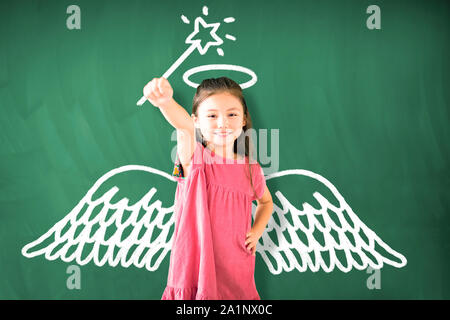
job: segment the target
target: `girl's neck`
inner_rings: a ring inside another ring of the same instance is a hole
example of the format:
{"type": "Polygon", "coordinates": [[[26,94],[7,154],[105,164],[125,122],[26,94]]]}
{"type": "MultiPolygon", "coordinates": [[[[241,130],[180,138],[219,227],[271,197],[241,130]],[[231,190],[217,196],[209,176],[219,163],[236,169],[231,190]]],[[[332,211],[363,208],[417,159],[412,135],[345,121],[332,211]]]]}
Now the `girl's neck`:
{"type": "Polygon", "coordinates": [[[233,145],[220,147],[222,146],[216,146],[210,143],[207,143],[207,148],[209,149],[219,156],[225,158],[232,159],[236,159],[238,158],[233,149],[233,145]]]}

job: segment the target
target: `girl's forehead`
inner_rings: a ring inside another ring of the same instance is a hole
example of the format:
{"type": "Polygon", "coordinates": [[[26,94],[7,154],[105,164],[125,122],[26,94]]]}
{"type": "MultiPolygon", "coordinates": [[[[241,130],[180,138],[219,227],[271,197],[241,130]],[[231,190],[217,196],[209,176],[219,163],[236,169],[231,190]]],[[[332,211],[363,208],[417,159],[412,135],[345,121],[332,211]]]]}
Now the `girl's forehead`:
{"type": "Polygon", "coordinates": [[[220,93],[214,94],[205,99],[199,106],[199,110],[202,112],[219,111],[243,111],[243,107],[241,101],[235,96],[229,93],[223,92],[225,93],[220,93]]]}

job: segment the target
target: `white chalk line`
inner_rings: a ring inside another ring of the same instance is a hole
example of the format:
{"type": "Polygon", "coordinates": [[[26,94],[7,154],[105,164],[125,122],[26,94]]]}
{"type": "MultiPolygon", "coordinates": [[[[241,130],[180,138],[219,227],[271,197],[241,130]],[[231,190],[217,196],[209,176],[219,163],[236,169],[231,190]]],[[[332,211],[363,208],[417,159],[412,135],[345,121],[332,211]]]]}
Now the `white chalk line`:
{"type": "MultiPolygon", "coordinates": [[[[97,180],[77,205],[62,219],[40,237],[22,248],[22,255],[31,258],[42,255],[48,260],[60,259],[66,262],[74,261],[80,265],[84,265],[92,261],[97,266],[109,265],[113,267],[120,265],[126,268],[132,265],[152,271],[156,271],[171,248],[173,235],[169,238],[170,229],[174,226],[174,205],[165,208],[159,199],[153,199],[157,189],[153,186],[138,202],[130,206],[128,198],[124,198],[112,205],[111,200],[120,189],[116,186],[111,188],[97,199],[93,200],[92,196],[105,181],[118,174],[129,171],[142,171],[152,173],[176,182],[174,177],[151,167],[136,165],[128,165],[111,170],[97,180]],[[45,247],[34,251],[32,250],[49,239],[53,241],[45,247]],[[94,246],[83,259],[83,249],[90,244],[94,246]],[[128,237],[123,238],[126,228],[133,228],[128,237]],[[100,258],[100,250],[102,246],[107,247],[106,253],[100,258]],[[126,220],[122,221],[125,211],[131,212],[126,220]],[[151,242],[152,234],[159,231],[159,235],[151,242]],[[145,213],[141,218],[137,218],[142,209],[145,213]],[[78,227],[82,228],[81,232],[75,237],[78,227]],[[172,216],[164,223],[164,219],[168,214],[172,216]],[[91,236],[94,226],[99,227],[91,236]],[[106,237],[107,232],[115,232],[110,236],[106,237]],[[76,248],[71,254],[67,254],[72,248],[76,248]],[[100,211],[95,215],[91,214],[95,210],[100,211]],[[113,210],[113,215],[107,215],[113,210]],[[85,205],[87,209],[83,212],[85,205]]],[[[287,198],[279,191],[274,192],[282,207],[274,206],[274,214],[278,219],[278,225],[272,216],[256,250],[261,256],[272,275],[295,270],[304,272],[308,269],[315,273],[321,269],[327,272],[333,271],[335,267],[344,272],[348,272],[354,268],[362,270],[369,266],[375,269],[381,268],[384,263],[400,268],[406,265],[406,258],[392,249],[360,220],[334,186],[325,178],[310,171],[298,169],[282,171],[265,177],[266,181],[277,177],[297,175],[314,179],[322,183],[331,191],[340,205],[335,206],[318,192],[312,194],[322,207],[316,210],[309,203],[303,203],[303,210],[295,208],[287,198]],[[375,250],[375,243],[400,261],[397,262],[383,256],[375,250]],[[313,235],[316,230],[323,235],[325,244],[321,245],[313,235]],[[345,261],[340,261],[336,254],[336,249],[345,252],[345,261]],[[308,244],[303,243],[296,232],[302,232],[308,240],[308,244]],[[323,251],[329,253],[329,264],[325,262],[322,256],[323,251]],[[268,233],[274,230],[276,234],[277,246],[268,233]],[[330,216],[329,212],[335,214],[340,225],[339,227],[330,216]],[[301,221],[299,216],[305,216],[308,221],[308,228],[301,221]],[[347,237],[346,232],[350,232],[355,240],[355,244],[347,237]],[[339,235],[339,242],[330,234],[331,230],[339,235]],[[343,215],[344,210],[351,220],[352,226],[343,215]],[[353,253],[361,259],[361,264],[353,259],[353,253]],[[321,216],[325,224],[320,223],[316,216],[321,216]],[[284,235],[284,231],[289,234],[290,242],[284,235]],[[375,261],[368,257],[366,252],[374,257],[375,261]],[[290,215],[291,224],[285,216],[290,215]],[[361,237],[362,232],[368,241],[361,237]]],[[[253,216],[256,207],[253,203],[253,216]]]]}

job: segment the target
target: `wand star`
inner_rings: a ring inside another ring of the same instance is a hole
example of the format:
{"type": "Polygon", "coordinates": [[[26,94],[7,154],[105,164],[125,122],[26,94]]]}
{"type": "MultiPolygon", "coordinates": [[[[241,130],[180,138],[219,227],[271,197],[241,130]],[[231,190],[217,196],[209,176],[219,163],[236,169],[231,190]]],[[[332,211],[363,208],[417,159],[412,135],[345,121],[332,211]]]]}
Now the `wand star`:
{"type": "Polygon", "coordinates": [[[185,43],[194,45],[197,48],[201,55],[205,54],[210,46],[217,46],[222,45],[223,41],[216,33],[221,23],[214,23],[208,24],[200,17],[195,18],[195,24],[194,31],[186,38],[185,43]],[[204,47],[201,46],[201,39],[193,39],[199,33],[200,29],[200,24],[204,28],[213,28],[210,32],[211,37],[216,41],[208,41],[204,47]]]}

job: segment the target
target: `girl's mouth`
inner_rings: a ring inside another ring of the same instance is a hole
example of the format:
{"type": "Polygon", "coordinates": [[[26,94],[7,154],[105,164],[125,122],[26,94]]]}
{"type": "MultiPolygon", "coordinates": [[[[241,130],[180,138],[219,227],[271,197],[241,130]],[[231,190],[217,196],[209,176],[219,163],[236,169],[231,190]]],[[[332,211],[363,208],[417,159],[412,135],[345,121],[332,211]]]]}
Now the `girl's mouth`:
{"type": "Polygon", "coordinates": [[[221,137],[225,137],[231,134],[233,132],[231,131],[227,132],[216,132],[215,134],[221,137]]]}

